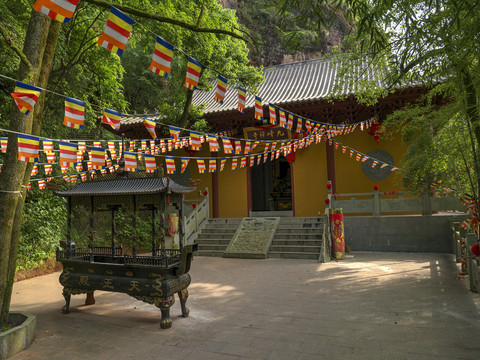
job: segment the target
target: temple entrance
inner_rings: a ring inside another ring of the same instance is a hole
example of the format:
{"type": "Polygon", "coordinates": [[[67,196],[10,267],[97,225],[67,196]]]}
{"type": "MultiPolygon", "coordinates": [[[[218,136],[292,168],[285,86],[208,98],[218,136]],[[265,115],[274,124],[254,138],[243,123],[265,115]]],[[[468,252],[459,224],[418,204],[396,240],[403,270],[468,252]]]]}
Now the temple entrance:
{"type": "Polygon", "coordinates": [[[251,169],[252,201],[252,212],[281,211],[292,211],[292,197],[291,174],[291,167],[287,160],[283,157],[272,162],[268,161],[265,163],[254,166],[251,169]]]}

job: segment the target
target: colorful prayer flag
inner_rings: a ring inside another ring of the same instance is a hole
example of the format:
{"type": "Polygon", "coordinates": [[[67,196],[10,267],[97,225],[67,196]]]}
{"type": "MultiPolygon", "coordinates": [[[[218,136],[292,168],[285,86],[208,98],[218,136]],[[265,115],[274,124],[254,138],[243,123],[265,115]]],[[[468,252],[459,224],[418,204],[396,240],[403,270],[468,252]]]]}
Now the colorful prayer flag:
{"type": "Polygon", "coordinates": [[[37,101],[41,93],[42,89],[34,86],[17,81],[14,90],[14,92],[10,94],[13,98],[19,110],[26,115],[29,115],[37,101]]]}
{"type": "Polygon", "coordinates": [[[189,158],[181,158],[181,173],[183,174],[187,167],[189,162],[189,158]]]}
{"type": "Polygon", "coordinates": [[[33,168],[31,174],[31,176],[34,176],[38,174],[38,168],[36,164],[33,166],[33,168]]]}
{"type": "Polygon", "coordinates": [[[193,91],[197,88],[200,75],[202,67],[202,64],[191,57],[189,57],[188,60],[187,67],[186,78],[184,86],[193,91]]]}
{"type": "Polygon", "coordinates": [[[87,180],[87,175],[84,171],[84,173],[80,173],[81,180],[82,182],[87,180]]]}
{"type": "Polygon", "coordinates": [[[277,124],[276,114],[276,110],[274,106],[271,104],[269,104],[269,110],[270,120],[270,124],[275,125],[277,124]]]}
{"type": "Polygon", "coordinates": [[[246,165],[246,157],[242,157],[241,159],[240,168],[244,168],[246,165]]]}
{"type": "Polygon", "coordinates": [[[145,165],[145,169],[146,173],[152,173],[157,171],[156,161],[155,160],[155,156],[151,155],[145,155],[144,157],[145,165]]]}
{"type": "Polygon", "coordinates": [[[46,187],[46,184],[44,179],[39,179],[38,182],[39,189],[42,190],[46,187]]]}
{"type": "Polygon", "coordinates": [[[220,172],[224,170],[225,165],[226,161],[226,158],[222,158],[221,160],[220,167],[220,172]]]}
{"type": "Polygon", "coordinates": [[[249,166],[252,167],[255,165],[255,156],[250,156],[249,159],[249,166]]]}
{"type": "Polygon", "coordinates": [[[129,152],[125,151],[124,153],[125,167],[125,171],[136,172],[137,170],[137,161],[136,154],[133,152],[129,152]]]}
{"type": "Polygon", "coordinates": [[[37,0],[33,5],[33,9],[48,16],[54,20],[64,23],[69,22],[72,17],[74,13],[79,0],[37,0]]]}
{"type": "Polygon", "coordinates": [[[217,78],[217,87],[214,99],[216,101],[220,104],[223,104],[227,87],[227,80],[226,78],[219,74],[217,78]]]}
{"type": "Polygon", "coordinates": [[[206,169],[205,164],[203,159],[197,159],[197,161],[198,169],[199,173],[205,173],[206,169]]]}
{"type": "Polygon", "coordinates": [[[297,124],[296,133],[301,133],[302,131],[302,124],[303,120],[302,117],[298,116],[297,120],[297,124]]]}
{"type": "Polygon", "coordinates": [[[0,150],[2,153],[6,153],[7,149],[8,142],[8,138],[6,137],[0,137],[0,150]]]}
{"type": "Polygon", "coordinates": [[[100,36],[97,42],[99,45],[116,54],[121,56],[133,27],[134,20],[119,10],[112,6],[109,13],[107,22],[104,27],[103,32],[100,36]]]}
{"type": "Polygon", "coordinates": [[[178,140],[180,132],[180,129],[178,127],[170,126],[169,125],[169,130],[171,138],[177,140],[178,140]]]}
{"type": "Polygon", "coordinates": [[[162,37],[157,36],[154,53],[153,54],[151,63],[149,67],[149,70],[163,77],[168,78],[171,71],[171,64],[174,50],[174,46],[166,41],[162,37]]]}
{"type": "Polygon", "coordinates": [[[56,153],[52,151],[53,152],[47,152],[46,154],[48,164],[49,163],[55,163],[56,161],[56,153]]]}
{"type": "Polygon", "coordinates": [[[38,162],[39,150],[39,138],[34,136],[23,134],[18,134],[18,160],[26,162],[38,162]]]}
{"type": "Polygon", "coordinates": [[[232,170],[236,170],[237,166],[237,158],[232,158],[232,170]]]}
{"type": "Polygon", "coordinates": [[[59,143],[60,155],[60,159],[61,165],[69,167],[70,166],[74,163],[77,162],[77,148],[76,144],[67,142],[60,141],[59,143]]]}
{"type": "Polygon", "coordinates": [[[216,164],[216,159],[209,159],[209,173],[213,173],[217,171],[216,164]]]}
{"type": "Polygon", "coordinates": [[[222,138],[223,147],[224,149],[224,153],[229,154],[233,153],[233,151],[234,151],[231,143],[229,139],[225,138],[222,138]]]}
{"type": "Polygon", "coordinates": [[[378,162],[379,161],[374,160],[372,163],[372,168],[375,168],[377,166],[378,162]]]}
{"type": "Polygon", "coordinates": [[[144,124],[147,130],[153,139],[156,139],[157,137],[155,132],[156,122],[152,120],[148,119],[144,119],[144,124]]]}
{"type": "Polygon", "coordinates": [[[198,151],[202,149],[201,145],[202,141],[202,137],[199,133],[191,131],[190,134],[191,144],[192,150],[198,151]]]}
{"type": "Polygon", "coordinates": [[[293,127],[293,114],[289,113],[288,114],[288,119],[286,128],[289,130],[291,130],[293,127]]]}
{"type": "Polygon", "coordinates": [[[91,147],[90,150],[90,160],[92,164],[93,169],[102,169],[105,165],[105,151],[103,148],[95,147],[91,147]]]}
{"type": "Polygon", "coordinates": [[[255,119],[258,120],[263,121],[263,110],[262,101],[260,97],[256,96],[255,97],[255,119]]]}
{"type": "Polygon", "coordinates": [[[251,150],[251,144],[252,142],[248,140],[245,142],[244,153],[245,154],[247,155],[250,154],[251,150]]]}
{"type": "Polygon", "coordinates": [[[101,124],[109,124],[113,129],[118,130],[120,129],[120,125],[121,113],[110,109],[104,108],[104,113],[101,124]]]}
{"type": "Polygon", "coordinates": [[[50,164],[45,164],[44,167],[44,174],[47,175],[51,174],[53,169],[53,166],[50,164]]]}
{"type": "Polygon", "coordinates": [[[216,138],[214,135],[208,135],[208,139],[210,151],[213,152],[218,152],[220,149],[220,147],[216,138]]]}
{"type": "Polygon", "coordinates": [[[236,140],[235,142],[234,140],[235,146],[235,154],[237,155],[242,154],[242,145],[240,140],[236,140]]]}
{"type": "Polygon", "coordinates": [[[176,167],[175,162],[173,157],[166,156],[165,159],[166,164],[166,168],[167,174],[175,174],[176,170],[176,167]]]}
{"type": "Polygon", "coordinates": [[[70,183],[71,181],[69,176],[67,175],[65,175],[62,177],[65,182],[70,183]]]}
{"type": "Polygon", "coordinates": [[[63,124],[68,127],[78,129],[84,129],[84,123],[85,103],[81,101],[71,98],[65,96],[65,114],[63,124]]]}
{"type": "Polygon", "coordinates": [[[280,127],[287,128],[286,115],[284,110],[283,109],[279,109],[280,126],[280,127]]]}
{"type": "Polygon", "coordinates": [[[245,111],[246,97],[246,90],[239,86],[238,89],[238,105],[237,109],[242,113],[246,112],[245,111]]]}

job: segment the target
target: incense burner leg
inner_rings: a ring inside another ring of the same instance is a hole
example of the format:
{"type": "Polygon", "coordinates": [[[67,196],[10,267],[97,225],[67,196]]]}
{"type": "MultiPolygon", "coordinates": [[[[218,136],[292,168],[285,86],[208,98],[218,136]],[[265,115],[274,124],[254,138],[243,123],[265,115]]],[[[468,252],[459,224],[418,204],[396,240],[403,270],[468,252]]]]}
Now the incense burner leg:
{"type": "Polygon", "coordinates": [[[172,321],[170,317],[170,307],[174,304],[175,300],[173,295],[167,296],[169,297],[155,299],[155,306],[156,306],[161,310],[162,318],[160,323],[160,327],[163,329],[167,329],[171,327],[172,325],[172,321]]]}
{"type": "Polygon", "coordinates": [[[85,305],[91,305],[95,304],[94,291],[90,291],[92,292],[88,292],[86,296],[85,305]]]}
{"type": "Polygon", "coordinates": [[[67,314],[69,313],[69,309],[71,296],[71,290],[64,287],[63,291],[63,295],[65,299],[65,304],[62,308],[62,312],[65,314],[67,314]]]}
{"type": "Polygon", "coordinates": [[[182,314],[183,317],[188,317],[189,313],[189,309],[186,306],[186,302],[188,298],[189,294],[187,289],[185,289],[178,292],[178,295],[181,306],[182,314]]]}

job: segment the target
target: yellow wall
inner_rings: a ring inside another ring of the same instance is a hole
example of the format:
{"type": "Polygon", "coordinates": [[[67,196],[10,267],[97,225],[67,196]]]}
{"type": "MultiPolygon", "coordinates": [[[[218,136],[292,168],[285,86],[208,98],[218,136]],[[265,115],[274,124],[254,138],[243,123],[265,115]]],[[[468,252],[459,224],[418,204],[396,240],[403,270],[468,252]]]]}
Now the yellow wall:
{"type": "MultiPolygon", "coordinates": [[[[355,161],[355,154],[350,158],[348,149],[343,154],[340,146],[334,151],[336,183],[336,193],[347,193],[372,192],[374,185],[378,185],[381,192],[383,192],[402,189],[402,182],[400,174],[396,171],[384,180],[371,180],[364,174],[361,168],[361,161],[355,161]]],[[[375,149],[381,149],[390,153],[394,160],[394,165],[399,166],[406,149],[401,143],[401,138],[400,134],[389,140],[381,139],[378,145],[373,136],[369,135],[367,130],[362,132],[358,127],[355,132],[351,134],[336,137],[335,139],[346,146],[365,154],[375,149]]]]}
{"type": "Polygon", "coordinates": [[[297,150],[294,163],[293,161],[294,183],[295,217],[304,217],[317,216],[319,211],[324,212],[325,206],[325,200],[327,196],[327,190],[326,186],[327,180],[326,151],[325,144],[323,141],[318,144],[313,144],[305,150],[297,150]]]}
{"type": "Polygon", "coordinates": [[[219,217],[223,218],[246,217],[248,216],[247,187],[247,172],[246,168],[241,169],[237,166],[237,170],[231,171],[231,160],[227,159],[224,171],[218,174],[219,192],[218,199],[219,197],[219,217]]]}

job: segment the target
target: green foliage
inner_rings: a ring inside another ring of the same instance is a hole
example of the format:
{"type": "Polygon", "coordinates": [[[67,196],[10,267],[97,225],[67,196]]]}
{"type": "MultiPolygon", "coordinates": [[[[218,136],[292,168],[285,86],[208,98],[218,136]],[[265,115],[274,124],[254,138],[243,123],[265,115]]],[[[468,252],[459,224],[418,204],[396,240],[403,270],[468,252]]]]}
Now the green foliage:
{"type": "Polygon", "coordinates": [[[55,195],[47,190],[32,190],[26,200],[23,215],[21,232],[19,242],[17,261],[17,270],[19,271],[34,268],[42,262],[54,256],[55,250],[59,244],[60,240],[64,240],[66,220],[66,204],[64,199],[55,195]]]}

